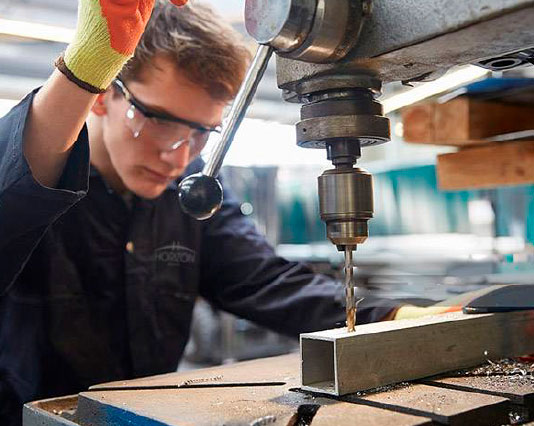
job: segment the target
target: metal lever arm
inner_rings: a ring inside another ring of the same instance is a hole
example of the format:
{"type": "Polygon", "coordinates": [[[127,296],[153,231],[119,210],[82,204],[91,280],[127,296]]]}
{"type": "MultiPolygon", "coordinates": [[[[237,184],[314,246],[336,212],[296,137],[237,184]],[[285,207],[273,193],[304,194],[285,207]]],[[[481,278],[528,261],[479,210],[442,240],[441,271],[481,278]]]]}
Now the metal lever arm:
{"type": "Polygon", "coordinates": [[[241,123],[254,96],[260,81],[265,71],[273,51],[272,47],[265,45],[260,45],[232,106],[222,131],[221,138],[217,144],[210,159],[207,162],[203,170],[203,174],[212,177],[217,177],[225,156],[241,123]]]}
{"type": "Polygon", "coordinates": [[[260,45],[238,93],[233,103],[229,114],[223,126],[221,138],[216,145],[202,172],[189,176],[180,183],[179,192],[179,201],[184,211],[199,220],[209,219],[219,209],[223,199],[222,187],[217,178],[225,156],[243,119],[252,100],[274,50],[271,46],[260,45]]]}

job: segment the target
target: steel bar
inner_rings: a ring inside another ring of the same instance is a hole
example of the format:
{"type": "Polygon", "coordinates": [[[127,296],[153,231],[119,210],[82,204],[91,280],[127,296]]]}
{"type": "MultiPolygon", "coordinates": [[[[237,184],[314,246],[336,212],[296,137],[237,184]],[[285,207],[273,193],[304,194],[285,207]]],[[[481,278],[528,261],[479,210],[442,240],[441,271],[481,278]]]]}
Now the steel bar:
{"type": "Polygon", "coordinates": [[[518,356],[534,352],[534,310],[505,313],[468,315],[457,312],[413,320],[391,321],[379,323],[360,325],[354,333],[347,333],[345,328],[301,335],[301,372],[303,389],[335,395],[341,395],[404,381],[411,380],[478,365],[490,359],[496,360],[507,357],[518,356]]]}

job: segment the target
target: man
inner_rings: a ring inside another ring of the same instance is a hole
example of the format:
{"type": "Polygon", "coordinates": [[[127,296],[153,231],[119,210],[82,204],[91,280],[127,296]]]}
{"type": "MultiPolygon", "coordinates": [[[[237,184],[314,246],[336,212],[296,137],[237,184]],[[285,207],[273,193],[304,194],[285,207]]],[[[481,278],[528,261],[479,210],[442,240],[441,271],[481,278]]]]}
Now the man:
{"type": "MultiPolygon", "coordinates": [[[[22,404],[30,400],[76,393],[96,383],[175,371],[187,341],[194,302],[199,293],[216,306],[288,335],[333,327],[344,320],[343,287],[327,277],[313,274],[307,266],[278,258],[227,194],[220,213],[206,222],[196,222],[178,208],[176,188],[181,177],[200,170],[202,164],[198,156],[210,134],[220,127],[224,107],[235,96],[249,61],[249,53],[236,34],[205,6],[178,8],[166,1],[159,1],[133,59],[122,69],[137,43],[152,9],[151,0],[81,0],[77,36],[57,64],[58,68],[42,88],[31,94],[0,121],[0,425],[19,424],[22,404]]],[[[383,320],[395,307],[392,302],[367,299],[360,307],[360,322],[383,320]]]]}

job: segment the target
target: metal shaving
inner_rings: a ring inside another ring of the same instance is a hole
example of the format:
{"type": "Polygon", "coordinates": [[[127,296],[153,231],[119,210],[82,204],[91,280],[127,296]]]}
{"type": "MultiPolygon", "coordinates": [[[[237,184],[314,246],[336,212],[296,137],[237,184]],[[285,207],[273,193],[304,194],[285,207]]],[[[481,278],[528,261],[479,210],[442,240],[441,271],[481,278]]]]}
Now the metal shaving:
{"type": "Polygon", "coordinates": [[[524,407],[516,407],[516,408],[509,412],[509,416],[510,422],[511,425],[515,425],[522,424],[529,420],[529,410],[524,407]]]}
{"type": "Polygon", "coordinates": [[[486,364],[476,368],[465,370],[461,370],[455,373],[460,376],[506,376],[511,379],[514,376],[534,379],[534,363],[528,363],[519,361],[512,359],[504,359],[497,362],[495,362],[488,360],[486,364]]]}
{"type": "Polygon", "coordinates": [[[219,375],[220,376],[217,376],[205,378],[189,379],[182,382],[181,382],[179,386],[189,386],[194,384],[198,384],[222,380],[223,376],[219,375]]]}
{"type": "Polygon", "coordinates": [[[269,416],[266,416],[255,420],[250,423],[250,426],[264,426],[269,425],[275,423],[277,419],[276,416],[271,416],[273,415],[269,416]]]}

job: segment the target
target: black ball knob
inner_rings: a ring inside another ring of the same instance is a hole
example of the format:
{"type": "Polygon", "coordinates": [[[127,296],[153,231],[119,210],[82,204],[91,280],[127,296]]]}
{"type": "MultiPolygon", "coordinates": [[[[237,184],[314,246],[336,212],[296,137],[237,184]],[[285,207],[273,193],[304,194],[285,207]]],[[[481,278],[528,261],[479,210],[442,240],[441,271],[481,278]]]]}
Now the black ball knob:
{"type": "Polygon", "coordinates": [[[205,220],[211,218],[219,209],[223,200],[223,189],[221,184],[216,178],[205,175],[201,173],[197,173],[187,177],[180,183],[178,195],[180,204],[183,210],[188,214],[198,220],[205,220]]]}

